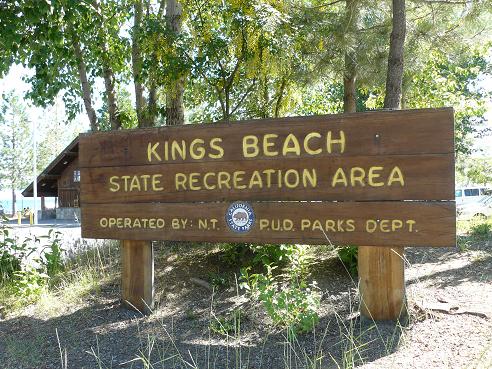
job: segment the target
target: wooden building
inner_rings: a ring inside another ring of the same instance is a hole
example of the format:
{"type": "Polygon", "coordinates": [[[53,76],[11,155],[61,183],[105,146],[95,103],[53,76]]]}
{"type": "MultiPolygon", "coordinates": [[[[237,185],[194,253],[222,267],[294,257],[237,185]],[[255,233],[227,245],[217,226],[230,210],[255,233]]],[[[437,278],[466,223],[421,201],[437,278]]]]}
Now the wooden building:
{"type": "MultiPolygon", "coordinates": [[[[55,211],[46,209],[45,210],[43,197],[57,197],[56,216],[57,219],[80,219],[80,212],[79,208],[80,200],[80,172],[78,164],[78,136],[44,169],[37,179],[37,195],[42,198],[42,206],[40,219],[50,217],[55,217],[55,211]]],[[[33,197],[33,182],[21,193],[26,197],[33,197]]]]}

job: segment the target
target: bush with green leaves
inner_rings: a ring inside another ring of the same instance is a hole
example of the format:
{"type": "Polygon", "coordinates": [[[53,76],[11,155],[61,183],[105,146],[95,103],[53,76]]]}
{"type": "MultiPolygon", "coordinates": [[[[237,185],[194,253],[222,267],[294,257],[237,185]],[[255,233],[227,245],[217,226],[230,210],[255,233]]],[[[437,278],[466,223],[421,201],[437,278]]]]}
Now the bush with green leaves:
{"type": "Polygon", "coordinates": [[[12,230],[3,223],[0,227],[0,284],[4,285],[12,295],[16,296],[24,302],[32,302],[38,299],[41,294],[48,284],[53,278],[64,270],[64,251],[61,245],[60,232],[49,230],[48,235],[39,237],[27,238],[21,241],[14,237],[10,236],[12,230]],[[31,255],[38,255],[32,258],[31,255]]]}
{"type": "Polygon", "coordinates": [[[12,280],[11,285],[13,294],[21,299],[26,302],[33,302],[37,300],[40,296],[43,291],[47,286],[49,276],[32,267],[26,267],[24,270],[16,271],[12,280]]]}
{"type": "Polygon", "coordinates": [[[47,243],[42,249],[38,261],[46,273],[50,277],[54,277],[63,271],[64,271],[64,262],[63,255],[65,251],[61,246],[61,239],[60,237],[61,233],[52,229],[50,229],[47,236],[41,236],[41,239],[46,239],[47,243]]]}
{"type": "Polygon", "coordinates": [[[266,274],[249,274],[248,269],[243,269],[240,278],[240,286],[248,291],[252,297],[261,301],[267,313],[275,324],[282,326],[287,328],[289,335],[295,335],[299,333],[308,332],[312,330],[319,320],[317,310],[320,304],[320,293],[315,281],[308,285],[304,280],[290,275],[287,281],[282,281],[282,275],[274,275],[272,271],[276,268],[268,266],[266,274]]]}
{"type": "Polygon", "coordinates": [[[0,224],[0,282],[7,282],[13,278],[15,273],[22,269],[22,262],[33,252],[33,248],[29,243],[32,239],[26,238],[23,242],[19,242],[16,238],[12,237],[10,233],[10,228],[4,224],[0,224]]]}
{"type": "Polygon", "coordinates": [[[492,235],[492,223],[490,222],[485,221],[481,222],[478,222],[472,225],[470,229],[470,233],[472,236],[479,237],[487,237],[491,235],[492,235]]]}
{"type": "Polygon", "coordinates": [[[350,273],[350,274],[355,275],[357,274],[358,262],[358,250],[357,246],[345,246],[337,248],[337,253],[339,258],[345,266],[350,273]]]}
{"type": "Polygon", "coordinates": [[[258,266],[266,267],[268,265],[278,265],[287,263],[297,251],[299,247],[298,245],[285,244],[263,244],[261,245],[245,243],[224,243],[218,245],[222,252],[221,259],[231,265],[242,264],[246,262],[255,267],[258,266]]]}
{"type": "Polygon", "coordinates": [[[242,268],[239,280],[241,288],[245,290],[253,298],[261,301],[267,313],[275,324],[286,327],[289,335],[295,335],[299,333],[311,331],[319,320],[317,309],[319,308],[321,295],[315,281],[308,284],[307,280],[311,258],[308,254],[305,246],[296,245],[288,249],[288,267],[286,273],[273,274],[279,267],[275,265],[266,265],[266,273],[251,273],[251,267],[242,268]]]}

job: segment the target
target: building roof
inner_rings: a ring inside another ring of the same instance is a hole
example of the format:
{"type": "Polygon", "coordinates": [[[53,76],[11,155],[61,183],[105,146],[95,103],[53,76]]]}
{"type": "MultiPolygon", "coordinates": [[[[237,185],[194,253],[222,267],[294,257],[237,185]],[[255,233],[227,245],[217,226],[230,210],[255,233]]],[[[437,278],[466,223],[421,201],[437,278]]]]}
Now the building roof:
{"type": "MultiPolygon", "coordinates": [[[[79,145],[78,138],[76,137],[42,172],[37,178],[37,195],[40,197],[58,197],[58,180],[66,167],[78,157],[78,149],[79,145]]],[[[23,197],[33,197],[33,184],[32,181],[22,192],[23,197]]]]}

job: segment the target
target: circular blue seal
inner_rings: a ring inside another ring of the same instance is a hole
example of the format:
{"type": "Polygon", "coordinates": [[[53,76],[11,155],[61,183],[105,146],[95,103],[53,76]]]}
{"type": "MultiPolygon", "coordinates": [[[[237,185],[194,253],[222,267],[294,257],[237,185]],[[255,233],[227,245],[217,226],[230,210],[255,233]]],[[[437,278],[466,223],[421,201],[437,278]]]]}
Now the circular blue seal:
{"type": "Polygon", "coordinates": [[[233,232],[240,233],[245,233],[251,230],[253,226],[255,221],[255,217],[253,209],[249,203],[243,202],[238,201],[231,204],[228,208],[226,212],[225,219],[228,226],[233,232]]]}

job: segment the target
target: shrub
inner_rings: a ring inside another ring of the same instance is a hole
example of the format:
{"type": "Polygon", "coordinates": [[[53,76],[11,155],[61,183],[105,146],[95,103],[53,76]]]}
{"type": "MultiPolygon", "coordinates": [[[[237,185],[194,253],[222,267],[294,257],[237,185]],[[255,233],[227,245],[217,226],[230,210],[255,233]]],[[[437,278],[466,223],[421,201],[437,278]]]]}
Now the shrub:
{"type": "Polygon", "coordinates": [[[47,236],[41,236],[49,241],[48,242],[47,245],[41,250],[39,259],[38,260],[41,266],[49,277],[54,277],[64,270],[64,263],[63,254],[65,251],[61,246],[60,232],[50,229],[47,236]]]}
{"type": "Polygon", "coordinates": [[[483,222],[481,223],[473,224],[470,230],[470,234],[473,236],[482,237],[486,237],[492,234],[492,224],[488,222],[483,222]]]}
{"type": "Polygon", "coordinates": [[[290,273],[287,282],[283,283],[280,280],[282,276],[274,276],[273,271],[275,267],[268,266],[266,274],[249,274],[249,268],[242,269],[240,279],[240,287],[246,289],[252,297],[261,301],[267,313],[275,324],[280,325],[287,328],[289,335],[295,335],[299,333],[311,331],[319,320],[317,310],[320,304],[320,294],[315,281],[308,285],[304,279],[298,274],[294,273],[290,273]]]}
{"type": "Polygon", "coordinates": [[[358,270],[358,250],[357,246],[345,246],[337,249],[337,253],[339,258],[349,271],[351,275],[356,275],[358,270]]]}

